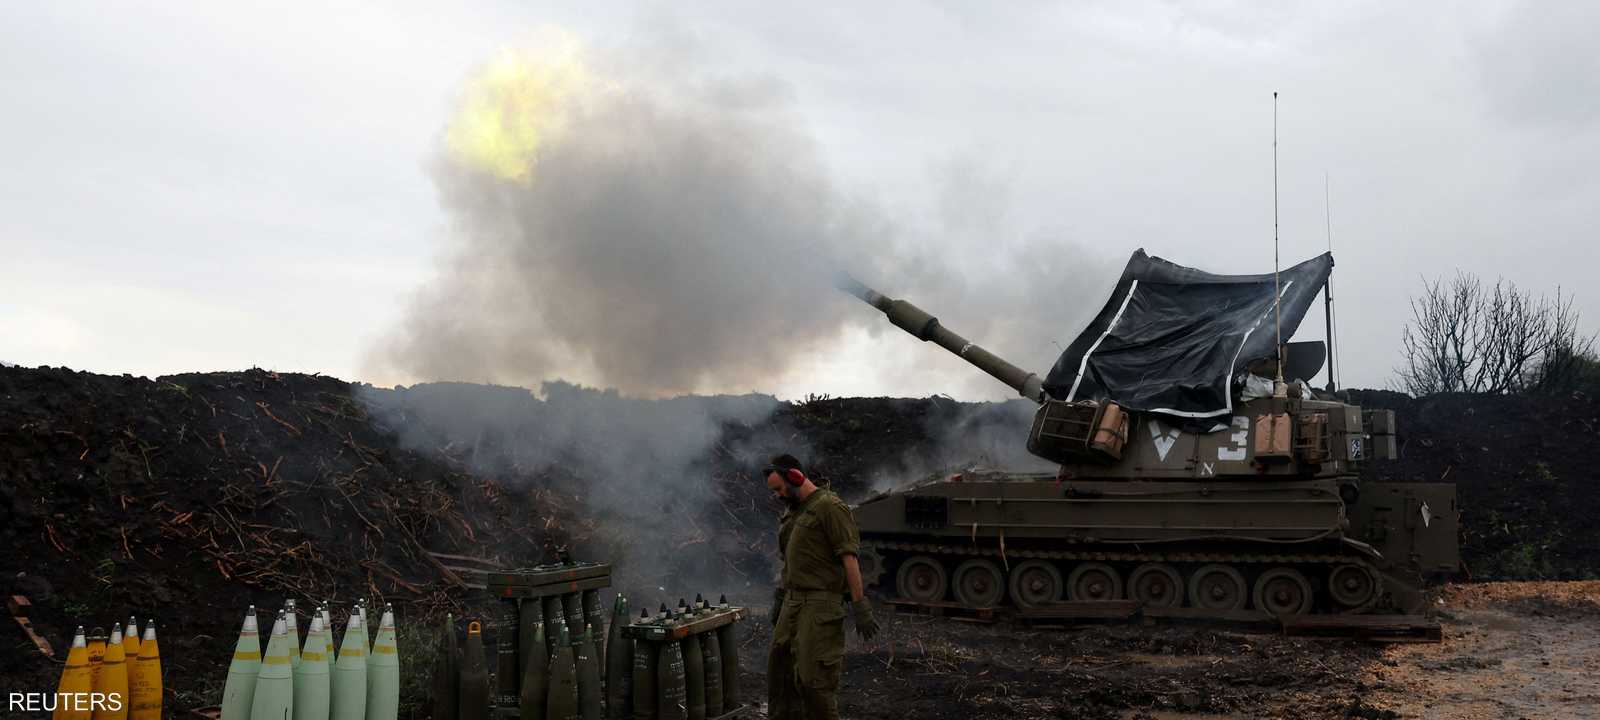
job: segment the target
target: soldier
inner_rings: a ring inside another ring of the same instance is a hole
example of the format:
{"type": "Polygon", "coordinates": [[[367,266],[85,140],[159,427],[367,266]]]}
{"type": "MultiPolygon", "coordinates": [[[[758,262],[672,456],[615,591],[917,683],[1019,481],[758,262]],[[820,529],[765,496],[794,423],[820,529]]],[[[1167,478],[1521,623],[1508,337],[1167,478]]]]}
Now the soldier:
{"type": "Polygon", "coordinates": [[[879,629],[865,596],[858,564],[859,532],[849,507],[832,491],[820,488],[803,474],[799,461],[787,454],[774,457],[762,474],[773,493],[788,506],[779,531],[779,551],[785,562],[780,585],[775,592],[773,614],[774,634],[768,664],[769,718],[838,719],[837,694],[845,643],[843,598],[848,590],[858,635],[869,642],[879,629]]]}

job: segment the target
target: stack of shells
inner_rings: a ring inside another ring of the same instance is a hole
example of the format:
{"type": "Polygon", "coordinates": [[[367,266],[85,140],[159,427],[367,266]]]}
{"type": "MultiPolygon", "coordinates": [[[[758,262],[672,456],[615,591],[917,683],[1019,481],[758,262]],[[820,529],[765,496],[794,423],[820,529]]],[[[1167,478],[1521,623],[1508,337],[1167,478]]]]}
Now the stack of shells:
{"type": "MultiPolygon", "coordinates": [[[[491,712],[497,720],[706,720],[732,716],[741,708],[737,698],[738,650],[732,623],[661,642],[632,639],[623,628],[649,625],[669,631],[723,613],[735,613],[724,598],[714,605],[697,596],[693,604],[681,600],[674,611],[663,605],[655,616],[646,610],[630,627],[627,597],[617,595],[607,629],[589,621],[579,633],[567,625],[575,613],[564,613],[562,596],[524,599],[503,617],[496,674],[498,682],[493,704],[481,622],[469,622],[464,647],[459,645],[453,617],[447,617],[441,635],[441,653],[435,662],[432,682],[433,720],[489,720],[491,712]],[[508,682],[507,673],[515,673],[515,682],[508,682]]],[[[586,620],[594,614],[585,612],[576,616],[586,620]]]]}
{"type": "Polygon", "coordinates": [[[348,619],[343,641],[336,655],[329,608],[322,606],[312,613],[309,631],[302,648],[294,600],[288,600],[272,624],[264,653],[261,646],[255,605],[247,610],[230,667],[221,705],[221,720],[396,720],[399,706],[399,659],[392,606],[385,606],[373,644],[368,645],[366,606],[357,605],[348,619]]]}
{"type": "Polygon", "coordinates": [[[160,720],[162,705],[162,682],[159,648],[154,621],[147,620],[142,639],[136,619],[130,615],[126,626],[115,624],[109,636],[99,627],[89,636],[81,625],[77,627],[68,654],[51,710],[54,720],[160,720]]]}

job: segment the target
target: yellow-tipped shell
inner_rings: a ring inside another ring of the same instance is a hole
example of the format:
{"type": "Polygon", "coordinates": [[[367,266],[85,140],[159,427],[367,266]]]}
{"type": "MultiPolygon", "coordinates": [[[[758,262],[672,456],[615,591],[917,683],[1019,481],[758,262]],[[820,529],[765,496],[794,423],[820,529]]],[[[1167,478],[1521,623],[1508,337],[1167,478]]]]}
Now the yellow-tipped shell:
{"type": "Polygon", "coordinates": [[[84,627],[78,626],[71,644],[58,688],[58,703],[53,715],[53,720],[89,720],[93,715],[88,703],[88,694],[92,692],[92,673],[84,627]]]}
{"type": "Polygon", "coordinates": [[[130,615],[124,630],[123,642],[126,661],[131,664],[139,657],[140,636],[137,624],[136,618],[130,615]]]}
{"type": "Polygon", "coordinates": [[[130,670],[130,694],[132,702],[130,710],[130,720],[160,720],[161,716],[163,687],[159,651],[155,627],[152,621],[147,619],[142,640],[140,644],[140,653],[130,670]]]}
{"type": "Polygon", "coordinates": [[[114,626],[101,663],[102,667],[98,682],[93,691],[102,694],[106,700],[92,711],[93,720],[126,720],[129,706],[128,677],[126,659],[121,628],[119,624],[114,626]]]}

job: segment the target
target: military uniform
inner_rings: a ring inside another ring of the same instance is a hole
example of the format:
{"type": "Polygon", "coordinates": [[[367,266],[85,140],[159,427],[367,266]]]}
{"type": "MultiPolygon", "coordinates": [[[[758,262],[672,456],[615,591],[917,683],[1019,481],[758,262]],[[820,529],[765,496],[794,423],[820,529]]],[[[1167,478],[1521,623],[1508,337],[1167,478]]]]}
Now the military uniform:
{"type": "Polygon", "coordinates": [[[849,507],[832,491],[819,488],[783,517],[779,535],[779,549],[784,561],[782,581],[784,600],[776,622],[768,666],[769,716],[774,720],[795,718],[832,720],[838,718],[837,693],[845,645],[843,601],[848,591],[841,557],[860,554],[859,532],[849,507]]]}

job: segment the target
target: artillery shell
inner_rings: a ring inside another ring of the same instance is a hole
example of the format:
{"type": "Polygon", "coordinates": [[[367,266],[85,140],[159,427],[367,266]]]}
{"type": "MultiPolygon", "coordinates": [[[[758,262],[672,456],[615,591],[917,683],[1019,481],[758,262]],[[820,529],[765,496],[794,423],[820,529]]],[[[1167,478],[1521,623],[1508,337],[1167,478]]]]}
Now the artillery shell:
{"type": "Polygon", "coordinates": [[[581,593],[574,592],[563,595],[562,602],[564,613],[563,619],[573,640],[577,640],[586,624],[584,617],[584,611],[581,593]]]}
{"type": "MultiPolygon", "coordinates": [[[[534,629],[533,634],[523,636],[528,652],[521,661],[523,670],[519,693],[520,720],[545,720],[545,713],[548,700],[549,671],[550,659],[545,650],[544,626],[541,621],[532,624],[534,629]]],[[[537,599],[523,602],[524,609],[529,606],[538,608],[542,605],[537,599]]]]}
{"type": "Polygon", "coordinates": [[[520,620],[520,612],[517,599],[501,599],[500,605],[499,628],[496,646],[496,707],[503,708],[515,707],[519,702],[518,691],[519,675],[519,658],[518,631],[520,620]]]}
{"type": "Polygon", "coordinates": [[[467,637],[460,664],[460,680],[458,702],[458,720],[487,720],[489,696],[488,678],[480,622],[474,621],[469,623],[467,637]]]}
{"type": "Polygon", "coordinates": [[[313,613],[309,630],[299,666],[293,668],[293,720],[329,720],[331,684],[329,661],[324,649],[326,645],[325,635],[331,631],[323,625],[319,614],[313,613]]]}
{"type": "Polygon", "coordinates": [[[564,623],[564,613],[560,595],[550,595],[542,598],[543,619],[545,624],[546,654],[554,657],[556,644],[559,638],[559,626],[564,623]]]}
{"type": "Polygon", "coordinates": [[[559,624],[558,628],[560,633],[556,645],[556,653],[552,656],[547,697],[545,720],[579,720],[576,659],[569,633],[564,624],[559,624]]]}
{"type": "Polygon", "coordinates": [[[581,640],[576,649],[577,686],[580,704],[580,713],[582,720],[601,720],[603,713],[603,704],[604,690],[601,684],[600,662],[595,639],[596,627],[590,624],[586,629],[581,640]]]}
{"type": "Polygon", "coordinates": [[[58,687],[58,703],[53,715],[53,720],[89,720],[93,714],[86,704],[82,710],[78,709],[78,698],[86,697],[93,690],[90,663],[84,629],[80,624],[77,628],[70,647],[63,672],[58,687]]]}
{"type": "MultiPolygon", "coordinates": [[[[650,643],[642,640],[633,642],[632,685],[632,720],[657,720],[657,667],[658,661],[657,648],[650,643]]],[[[648,611],[641,611],[644,615],[648,616],[648,611]]]]}
{"type": "Polygon", "coordinates": [[[393,606],[387,605],[383,611],[368,661],[366,720],[396,720],[399,708],[400,670],[393,606]]]}
{"type": "Polygon", "coordinates": [[[147,619],[137,661],[133,663],[130,673],[131,720],[160,720],[161,716],[163,687],[159,649],[155,627],[152,620],[147,619]]]}
{"type": "Polygon", "coordinates": [[[253,699],[261,662],[261,656],[255,607],[251,605],[245,616],[230,665],[221,705],[221,720],[249,720],[253,704],[253,699]]]}
{"type": "Polygon", "coordinates": [[[297,623],[296,602],[292,599],[286,599],[284,609],[286,624],[286,632],[289,643],[289,652],[291,664],[291,668],[297,668],[302,660],[300,647],[301,643],[297,623]]]}
{"type": "Polygon", "coordinates": [[[582,592],[582,604],[585,624],[594,628],[596,634],[596,649],[595,656],[598,668],[605,668],[605,644],[603,640],[605,625],[604,612],[600,603],[598,590],[591,589],[582,592]]]}
{"type": "Polygon", "coordinates": [[[293,717],[293,693],[292,664],[290,660],[286,616],[280,611],[273,625],[266,651],[261,661],[260,671],[253,696],[251,715],[252,720],[282,720],[293,717]]]}
{"type": "Polygon", "coordinates": [[[364,720],[366,715],[368,669],[367,658],[367,644],[364,620],[359,608],[350,615],[331,678],[330,720],[364,720]]]}
{"type": "Polygon", "coordinates": [[[127,623],[124,627],[123,642],[125,661],[130,665],[130,683],[131,681],[131,667],[138,657],[140,641],[136,617],[130,615],[127,623]]]}
{"type": "Polygon", "coordinates": [[[687,716],[688,720],[706,720],[705,678],[701,638],[699,634],[691,634],[680,642],[682,655],[684,660],[687,716]]]}
{"type": "Polygon", "coordinates": [[[606,648],[604,652],[606,673],[605,677],[607,720],[625,720],[630,717],[632,696],[632,666],[633,661],[632,640],[622,636],[622,628],[628,622],[628,609],[626,597],[619,593],[615,598],[613,611],[607,634],[606,648]]]}
{"type": "Polygon", "coordinates": [[[719,645],[719,659],[721,664],[722,678],[723,709],[725,713],[739,708],[738,687],[740,666],[737,641],[734,632],[734,624],[729,624],[716,629],[716,639],[719,645]]]}
{"type": "Polygon", "coordinates": [[[434,661],[431,687],[433,706],[432,720],[456,720],[459,708],[460,656],[458,642],[454,627],[452,614],[446,614],[440,638],[440,651],[434,661]]]}
{"type": "Polygon", "coordinates": [[[101,672],[94,691],[106,695],[108,702],[93,709],[92,716],[95,720],[126,720],[129,702],[127,665],[122,633],[120,624],[114,626],[101,664],[101,672]],[[119,708],[112,711],[109,701],[113,697],[119,708]]]}
{"type": "MultiPolygon", "coordinates": [[[[517,627],[518,667],[519,677],[526,678],[527,674],[526,670],[531,660],[534,638],[538,637],[540,645],[544,644],[544,627],[543,604],[538,598],[528,598],[521,601],[519,607],[519,621],[517,627]]],[[[542,677],[547,670],[549,653],[547,647],[541,649],[540,657],[544,658],[535,666],[536,674],[542,677]]],[[[542,714],[543,702],[541,697],[540,710],[542,714]]],[[[525,713],[522,720],[528,720],[525,713]]]]}
{"type": "Polygon", "coordinates": [[[708,717],[716,717],[723,714],[724,708],[720,654],[720,641],[714,633],[707,633],[701,640],[705,703],[705,712],[708,717]]]}
{"type": "Polygon", "coordinates": [[[680,642],[668,641],[659,644],[660,652],[657,667],[657,708],[661,720],[687,720],[687,693],[684,662],[680,642]]]}

